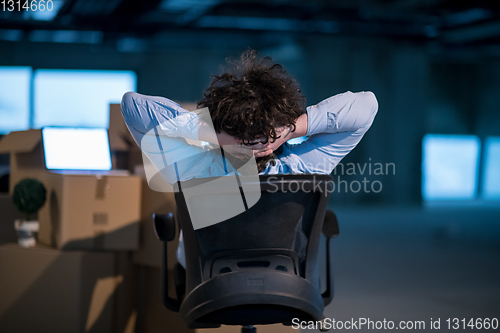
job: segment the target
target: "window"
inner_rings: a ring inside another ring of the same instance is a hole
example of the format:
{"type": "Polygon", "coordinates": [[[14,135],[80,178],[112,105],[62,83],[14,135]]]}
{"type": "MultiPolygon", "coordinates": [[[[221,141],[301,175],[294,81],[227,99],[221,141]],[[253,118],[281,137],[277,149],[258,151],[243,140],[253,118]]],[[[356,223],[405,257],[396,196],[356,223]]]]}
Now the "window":
{"type": "Polygon", "coordinates": [[[480,149],[480,141],[478,137],[470,135],[426,135],[423,140],[422,183],[422,195],[425,200],[444,199],[475,199],[477,192],[479,155],[480,149]]]}
{"type": "Polygon", "coordinates": [[[0,134],[6,134],[12,131],[25,130],[29,128],[30,110],[30,84],[32,72],[31,67],[0,67],[0,134]]]}
{"type": "Polygon", "coordinates": [[[36,70],[34,77],[34,128],[40,128],[46,126],[102,127],[108,127],[109,121],[109,103],[120,103],[122,96],[126,91],[136,91],[136,76],[134,72],[128,71],[73,70],[36,70]]]}
{"type": "Polygon", "coordinates": [[[482,188],[482,198],[487,199],[500,200],[500,137],[490,137],[485,140],[484,155],[483,169],[482,188]]]}

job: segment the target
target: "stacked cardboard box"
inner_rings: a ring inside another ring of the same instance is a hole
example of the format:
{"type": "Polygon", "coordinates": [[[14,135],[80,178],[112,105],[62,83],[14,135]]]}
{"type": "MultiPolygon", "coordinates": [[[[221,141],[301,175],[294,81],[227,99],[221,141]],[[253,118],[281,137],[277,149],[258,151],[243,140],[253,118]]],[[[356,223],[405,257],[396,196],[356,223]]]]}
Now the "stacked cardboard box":
{"type": "Polygon", "coordinates": [[[16,232],[14,228],[14,221],[23,217],[23,216],[17,209],[12,201],[12,197],[5,193],[0,193],[0,245],[2,244],[16,242],[17,240],[16,232]]]}
{"type": "Polygon", "coordinates": [[[62,251],[40,245],[35,248],[22,248],[15,244],[5,244],[0,247],[0,293],[0,332],[134,332],[138,308],[138,275],[131,263],[128,252],[62,251]]]}

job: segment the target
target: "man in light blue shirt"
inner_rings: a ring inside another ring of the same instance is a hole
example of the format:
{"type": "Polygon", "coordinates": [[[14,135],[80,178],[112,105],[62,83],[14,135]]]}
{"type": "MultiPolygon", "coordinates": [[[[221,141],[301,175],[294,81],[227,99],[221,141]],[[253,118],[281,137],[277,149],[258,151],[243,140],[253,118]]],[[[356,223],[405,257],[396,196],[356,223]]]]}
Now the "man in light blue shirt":
{"type": "MultiPolygon", "coordinates": [[[[274,163],[267,163],[266,167],[258,174],[282,174],[307,173],[330,174],[338,163],[356,146],[372,124],[378,108],[377,100],[372,92],[347,92],[330,97],[315,105],[307,107],[305,113],[299,117],[297,130],[289,133],[285,142],[281,144],[282,152],[274,158],[274,163]],[[299,144],[288,144],[287,141],[305,135],[308,139],[299,144]]],[[[168,177],[168,181],[172,184],[179,180],[183,181],[193,178],[221,176],[225,174],[222,158],[217,158],[217,151],[190,144],[184,139],[212,141],[206,137],[200,138],[198,132],[200,119],[196,113],[186,110],[167,98],[142,95],[134,92],[128,92],[123,97],[121,107],[122,113],[128,128],[141,149],[151,153],[157,150],[157,141],[154,142],[153,148],[143,146],[147,141],[142,138],[156,126],[162,124],[165,129],[165,120],[177,119],[175,125],[179,130],[170,136],[172,140],[163,146],[163,152],[180,162],[190,166],[182,169],[178,179],[168,177]]],[[[258,158],[259,153],[272,146],[273,143],[250,146],[258,158]]],[[[241,143],[241,149],[246,146],[241,143]]]]}
{"type": "MultiPolygon", "coordinates": [[[[282,67],[275,64],[268,57],[258,63],[255,52],[246,52],[235,69],[215,78],[202,101],[198,105],[203,108],[190,112],[168,98],[148,96],[130,92],[123,96],[121,110],[128,129],[141,149],[164,179],[170,184],[195,178],[224,176],[233,171],[239,172],[232,164],[239,159],[246,159],[255,156],[258,167],[254,172],[260,174],[290,174],[305,173],[330,174],[338,163],[355,147],[372,124],[378,108],[377,100],[372,92],[347,92],[330,97],[313,106],[303,107],[303,98],[296,82],[288,76],[282,67]],[[299,144],[287,144],[289,140],[306,135],[308,139],[299,144]],[[192,144],[202,141],[218,145],[222,150],[210,145],[192,144]]],[[[185,267],[182,234],[177,255],[180,263],[185,267]]]]}

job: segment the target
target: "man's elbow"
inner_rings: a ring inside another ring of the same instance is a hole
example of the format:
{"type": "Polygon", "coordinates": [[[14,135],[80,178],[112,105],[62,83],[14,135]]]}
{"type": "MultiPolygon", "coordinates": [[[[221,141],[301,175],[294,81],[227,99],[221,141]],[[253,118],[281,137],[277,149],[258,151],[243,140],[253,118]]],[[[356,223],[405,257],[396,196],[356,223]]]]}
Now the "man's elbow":
{"type": "Polygon", "coordinates": [[[140,95],[134,92],[128,92],[123,95],[121,103],[121,107],[120,107],[122,115],[127,126],[131,126],[136,129],[142,132],[145,128],[143,122],[142,108],[140,106],[140,102],[138,99],[140,95]]]}
{"type": "Polygon", "coordinates": [[[378,102],[376,97],[374,93],[370,91],[366,91],[364,92],[363,92],[361,97],[364,109],[367,110],[371,111],[370,114],[375,115],[378,110],[378,102]]]}
{"type": "Polygon", "coordinates": [[[359,123],[359,127],[365,127],[369,128],[373,122],[373,121],[378,110],[378,102],[376,97],[374,93],[370,91],[366,91],[361,93],[360,100],[359,99],[360,106],[363,111],[363,117],[359,120],[363,120],[359,123]]]}
{"type": "Polygon", "coordinates": [[[121,101],[122,113],[123,111],[123,109],[129,106],[130,106],[134,105],[136,97],[137,97],[137,93],[130,91],[124,94],[121,101]]]}

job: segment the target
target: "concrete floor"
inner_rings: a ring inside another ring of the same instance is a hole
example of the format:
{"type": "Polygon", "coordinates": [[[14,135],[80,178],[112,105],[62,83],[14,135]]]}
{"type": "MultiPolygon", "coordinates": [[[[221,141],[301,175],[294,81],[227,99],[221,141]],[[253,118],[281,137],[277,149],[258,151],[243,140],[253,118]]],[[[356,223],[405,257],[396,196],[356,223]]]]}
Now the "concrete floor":
{"type": "MultiPolygon", "coordinates": [[[[366,318],[373,321],[392,320],[398,325],[400,321],[424,320],[426,327],[418,332],[447,331],[446,322],[447,318],[496,318],[500,319],[500,207],[487,206],[466,207],[462,206],[377,208],[341,208],[334,205],[330,207],[336,212],[339,222],[341,235],[334,240],[335,258],[335,298],[325,311],[325,317],[340,320],[366,318]],[[442,321],[440,330],[430,328],[430,319],[442,321]]],[[[478,332],[467,327],[460,327],[459,332],[478,332]]],[[[332,332],[353,332],[345,329],[332,332]]],[[[315,332],[306,328],[303,332],[315,332]]],[[[370,331],[365,327],[359,331],[370,331]]]]}

